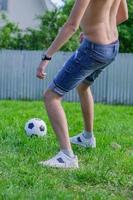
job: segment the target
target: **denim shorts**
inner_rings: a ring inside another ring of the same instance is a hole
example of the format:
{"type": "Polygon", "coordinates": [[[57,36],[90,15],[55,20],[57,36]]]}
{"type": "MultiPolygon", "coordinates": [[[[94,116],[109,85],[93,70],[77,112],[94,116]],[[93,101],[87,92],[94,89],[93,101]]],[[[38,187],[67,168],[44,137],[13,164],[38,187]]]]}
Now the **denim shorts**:
{"type": "Polygon", "coordinates": [[[88,40],[88,38],[85,38],[78,49],[76,50],[62,68],[53,79],[52,83],[50,83],[49,88],[50,89],[55,92],[61,96],[62,96],[67,92],[78,86],[82,82],[89,85],[90,86],[99,75],[105,67],[106,67],[113,62],[115,58],[119,51],[119,41],[117,40],[116,42],[106,45],[97,44],[88,40]]]}

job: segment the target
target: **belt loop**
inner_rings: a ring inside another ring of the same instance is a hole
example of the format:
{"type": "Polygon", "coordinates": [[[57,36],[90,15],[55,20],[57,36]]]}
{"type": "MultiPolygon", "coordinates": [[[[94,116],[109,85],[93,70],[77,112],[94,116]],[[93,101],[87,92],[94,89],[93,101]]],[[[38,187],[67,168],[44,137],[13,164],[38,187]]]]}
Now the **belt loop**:
{"type": "Polygon", "coordinates": [[[117,46],[115,44],[114,47],[113,51],[116,52],[117,46]]]}
{"type": "Polygon", "coordinates": [[[94,43],[91,42],[91,48],[93,51],[94,47],[94,43]]]}

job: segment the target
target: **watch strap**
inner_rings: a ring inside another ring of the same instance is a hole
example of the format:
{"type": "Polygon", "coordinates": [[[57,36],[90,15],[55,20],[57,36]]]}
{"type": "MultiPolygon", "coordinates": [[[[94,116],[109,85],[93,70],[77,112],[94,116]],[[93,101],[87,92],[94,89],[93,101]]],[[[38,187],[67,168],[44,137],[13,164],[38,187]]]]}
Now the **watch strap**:
{"type": "Polygon", "coordinates": [[[43,55],[42,56],[42,61],[46,60],[50,61],[52,58],[53,57],[49,57],[45,54],[43,55]]]}

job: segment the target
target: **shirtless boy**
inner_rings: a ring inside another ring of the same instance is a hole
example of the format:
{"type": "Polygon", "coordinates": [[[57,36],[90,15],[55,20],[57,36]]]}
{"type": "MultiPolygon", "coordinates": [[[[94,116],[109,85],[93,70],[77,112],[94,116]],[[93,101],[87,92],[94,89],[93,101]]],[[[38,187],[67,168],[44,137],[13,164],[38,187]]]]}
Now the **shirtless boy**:
{"type": "Polygon", "coordinates": [[[45,70],[54,53],[56,53],[72,36],[80,26],[82,29],[84,36],[80,46],[76,51],[64,65],[63,67],[54,78],[53,82],[49,86],[44,95],[44,100],[50,121],[59,141],[60,147],[60,152],[54,157],[49,160],[40,162],[44,166],[63,168],[78,168],[78,158],[74,154],[72,150],[71,143],[77,144],[87,148],[96,148],[96,140],[93,131],[94,105],[93,98],[91,93],[90,86],[103,69],[113,62],[119,50],[119,44],[117,26],[128,19],[128,9],[126,0],[76,0],[69,17],[67,21],[61,29],[53,42],[46,52],[42,57],[42,60],[37,70],[37,77],[43,80],[46,76],[45,70]],[[64,94],[76,87],[80,98],[80,100],[84,122],[84,130],[79,134],[73,137],[69,138],[67,120],[63,109],[61,105],[61,101],[64,94]]]}

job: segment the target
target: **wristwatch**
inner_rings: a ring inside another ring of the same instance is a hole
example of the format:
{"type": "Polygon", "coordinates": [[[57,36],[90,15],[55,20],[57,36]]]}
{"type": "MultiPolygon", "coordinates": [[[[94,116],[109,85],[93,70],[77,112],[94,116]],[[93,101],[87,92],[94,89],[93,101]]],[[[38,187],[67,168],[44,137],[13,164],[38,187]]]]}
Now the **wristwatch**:
{"type": "Polygon", "coordinates": [[[45,54],[43,54],[42,57],[42,61],[48,60],[49,62],[52,58],[53,57],[49,57],[45,54]]]}

